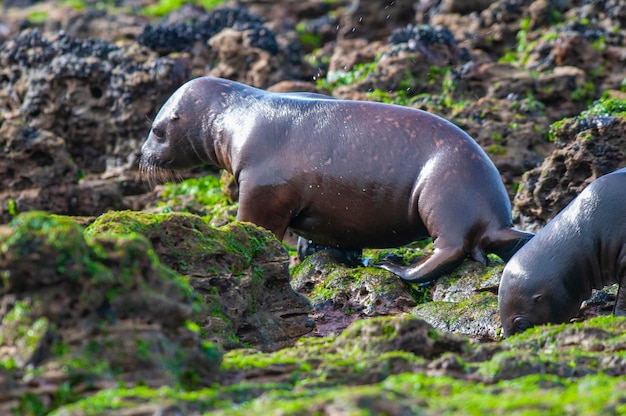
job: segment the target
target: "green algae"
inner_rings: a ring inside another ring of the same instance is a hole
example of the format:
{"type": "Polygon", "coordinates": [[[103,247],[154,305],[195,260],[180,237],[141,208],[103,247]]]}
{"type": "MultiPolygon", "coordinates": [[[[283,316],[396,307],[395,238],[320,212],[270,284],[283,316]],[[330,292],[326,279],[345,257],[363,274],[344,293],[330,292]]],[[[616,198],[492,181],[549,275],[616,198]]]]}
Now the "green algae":
{"type": "Polygon", "coordinates": [[[596,116],[617,116],[626,117],[626,99],[610,98],[603,98],[596,101],[586,110],[581,113],[581,117],[596,116]]]}
{"type": "Polygon", "coordinates": [[[294,389],[282,384],[258,383],[241,383],[235,386],[217,386],[190,392],[184,392],[169,388],[150,389],[145,387],[108,389],[51,413],[51,416],[58,416],[78,411],[84,415],[97,415],[116,410],[135,408],[138,403],[150,403],[161,408],[175,408],[185,413],[198,412],[210,412],[217,415],[318,415],[341,409],[342,414],[359,415],[400,414],[447,415],[457,414],[478,415],[488,414],[501,415],[522,415],[539,414],[552,415],[573,414],[580,415],[603,414],[622,414],[626,409],[625,377],[612,377],[597,375],[570,380],[547,375],[532,375],[513,380],[489,384],[446,377],[434,377],[419,373],[406,373],[389,377],[383,381],[368,385],[294,389]]]}
{"type": "Polygon", "coordinates": [[[365,249],[362,256],[367,260],[369,264],[376,264],[384,258],[388,256],[391,256],[403,259],[405,265],[409,265],[413,262],[418,261],[433,250],[431,237],[407,245],[395,248],[383,249],[365,249]]]}
{"type": "Polygon", "coordinates": [[[446,322],[451,326],[461,321],[467,320],[469,316],[476,316],[482,312],[490,314],[497,309],[497,297],[488,292],[481,292],[463,301],[455,302],[433,301],[416,307],[412,313],[414,316],[423,317],[423,311],[436,310],[438,316],[441,321],[446,322]]]}
{"type": "MultiPolygon", "coordinates": [[[[294,346],[270,354],[251,350],[234,350],[224,355],[221,370],[224,374],[238,374],[249,381],[231,386],[222,385],[186,392],[178,388],[154,389],[143,387],[109,389],[87,398],[73,390],[77,383],[90,383],[89,373],[115,377],[121,368],[102,366],[98,356],[100,344],[92,344],[92,357],[86,356],[82,361],[68,353],[67,347],[57,343],[57,352],[64,357],[76,380],[59,391],[54,407],[61,406],[54,414],[76,411],[86,414],[101,414],[121,409],[129,409],[143,403],[190,412],[212,412],[218,414],[318,414],[338,406],[351,414],[377,414],[398,410],[420,414],[618,414],[625,411],[626,394],[622,393],[626,380],[623,376],[612,377],[604,373],[612,363],[601,358],[608,354],[621,362],[626,362],[623,348],[626,319],[612,317],[599,317],[586,322],[538,327],[504,340],[501,344],[505,349],[481,364],[465,364],[462,357],[457,356],[465,374],[474,373],[474,380],[430,376],[424,373],[430,361],[406,351],[383,351],[373,342],[359,343],[368,321],[359,322],[338,337],[304,339],[294,346]],[[568,337],[593,330],[597,339],[576,348],[567,347],[568,337]],[[544,373],[522,376],[525,370],[544,373]],[[271,384],[263,374],[279,380],[271,384]]],[[[87,254],[91,262],[102,263],[113,253],[129,256],[121,261],[119,268],[132,271],[122,281],[139,272],[141,253],[150,252],[154,262],[158,260],[147,238],[135,232],[122,236],[103,231],[86,238],[87,254]]],[[[19,410],[33,414],[46,414],[48,410],[39,397],[24,395],[19,410]]],[[[496,308],[493,295],[483,294],[472,300],[459,303],[459,307],[470,310],[477,307],[496,308]]],[[[264,240],[264,233],[251,228],[252,233],[259,232],[258,241],[247,243],[236,238],[226,245],[233,250],[258,250],[264,240]]],[[[376,328],[380,342],[391,342],[398,334],[388,318],[381,318],[381,325],[376,328]]],[[[177,371],[184,364],[173,359],[170,370],[186,385],[193,386],[196,375],[177,371]]],[[[136,343],[136,354],[146,359],[151,348],[144,341],[136,343]]],[[[121,274],[108,265],[104,274],[97,274],[104,282],[121,274]]],[[[491,270],[487,270],[481,278],[488,280],[502,267],[498,264],[491,270]]],[[[15,312],[15,318],[28,315],[29,307],[22,305],[15,312]]],[[[208,343],[204,353],[209,356],[220,354],[208,343]]],[[[41,320],[30,333],[40,334],[45,322],[41,320]]],[[[247,232],[249,224],[233,224],[234,229],[247,232]]],[[[195,332],[203,330],[188,320],[187,328],[195,332]]],[[[431,329],[429,337],[436,340],[442,333],[431,329]]],[[[6,369],[16,365],[6,360],[1,366],[6,369]]]]}
{"type": "MultiPolygon", "coordinates": [[[[232,385],[222,384],[190,392],[167,388],[110,389],[62,408],[57,414],[80,409],[83,415],[100,414],[117,409],[131,408],[139,403],[151,403],[156,406],[169,407],[174,406],[184,412],[208,412],[219,415],[319,415],[341,409],[342,414],[366,415],[387,414],[422,414],[426,415],[457,414],[480,415],[487,414],[502,415],[621,414],[626,411],[626,376],[612,377],[602,372],[582,376],[564,377],[551,374],[518,375],[508,380],[439,376],[426,374],[424,370],[428,362],[408,352],[392,351],[381,354],[378,350],[336,348],[337,340],[333,337],[302,339],[294,346],[270,354],[251,350],[234,350],[224,355],[222,370],[228,373],[250,374],[248,381],[232,385]],[[280,381],[269,383],[263,374],[280,381]]],[[[602,317],[575,326],[618,331],[621,324],[613,319],[602,317]]],[[[514,350],[506,351],[485,362],[501,363],[504,353],[511,361],[533,355],[533,350],[521,346],[514,350]]],[[[345,339],[359,338],[358,332],[373,320],[364,320],[340,336],[345,339]]],[[[377,318],[382,324],[378,329],[382,337],[389,339],[393,337],[387,318],[377,318]]],[[[558,326],[562,331],[569,326],[558,326]]]]}
{"type": "Polygon", "coordinates": [[[605,338],[609,338],[614,343],[618,344],[626,342],[626,317],[622,317],[607,315],[605,316],[599,316],[582,322],[566,323],[553,325],[549,324],[530,328],[522,333],[516,334],[504,340],[503,344],[515,348],[520,348],[545,349],[556,348],[560,336],[565,332],[573,334],[582,333],[586,331],[593,330],[603,331],[605,334],[598,342],[606,343],[605,338]]]}
{"type": "Polygon", "coordinates": [[[189,178],[177,183],[167,183],[155,210],[160,213],[183,212],[204,216],[206,221],[219,225],[235,221],[238,203],[231,201],[228,189],[231,185],[228,180],[232,180],[232,176],[224,171],[221,178],[211,175],[198,178],[189,178]]]}
{"type": "MultiPolygon", "coordinates": [[[[263,312],[256,314],[259,300],[264,297],[266,277],[268,273],[267,263],[287,261],[286,252],[272,233],[251,223],[233,222],[221,227],[214,227],[209,224],[209,218],[186,213],[171,213],[149,214],[139,212],[123,211],[104,214],[86,228],[86,235],[114,236],[137,232],[151,241],[157,254],[165,264],[186,276],[198,287],[198,295],[201,301],[193,304],[197,305],[195,319],[200,328],[199,334],[203,339],[218,342],[226,348],[241,347],[242,342],[236,332],[238,321],[247,317],[264,321],[263,312]],[[241,308],[226,304],[223,296],[230,296],[229,291],[234,290],[234,285],[246,291],[230,299],[245,303],[241,308]],[[223,283],[211,283],[208,279],[223,276],[223,283]]],[[[269,322],[256,322],[266,326],[269,322]]]]}
{"type": "MultiPolygon", "coordinates": [[[[9,224],[12,230],[11,234],[0,242],[0,255],[9,256],[15,259],[27,256],[34,256],[44,263],[54,262],[57,273],[71,279],[75,279],[82,274],[85,268],[97,271],[98,267],[91,261],[89,248],[82,236],[83,229],[69,218],[36,211],[31,211],[17,216],[9,224]],[[53,258],[49,258],[42,250],[48,246],[59,254],[53,258]]],[[[1,271],[5,290],[9,289],[10,273],[6,271],[1,271]]]]}
{"type": "MultiPolygon", "coordinates": [[[[167,256],[170,265],[182,272],[188,271],[197,264],[207,263],[203,260],[207,255],[214,256],[221,252],[236,254],[233,258],[239,259],[235,263],[228,265],[231,273],[238,274],[241,270],[249,268],[253,258],[259,254],[268,243],[275,241],[275,237],[270,232],[248,223],[230,223],[221,228],[214,228],[209,224],[210,218],[187,213],[168,213],[150,214],[142,212],[126,211],[111,211],[99,217],[85,229],[85,236],[100,236],[112,234],[119,235],[134,233],[141,234],[162,248],[161,254],[167,256]]],[[[219,270],[215,270],[213,274],[218,274],[219,270]]]]}
{"type": "Polygon", "coordinates": [[[362,386],[343,386],[303,391],[273,391],[240,406],[215,413],[227,415],[258,415],[271,414],[292,415],[312,415],[325,414],[333,409],[341,409],[342,414],[359,415],[398,414],[450,415],[455,414],[480,415],[486,414],[505,415],[517,415],[542,414],[551,415],[574,414],[617,414],[625,410],[626,394],[623,390],[625,377],[611,378],[601,375],[587,377],[574,381],[549,376],[533,375],[513,381],[501,382],[493,385],[444,377],[434,377],[419,373],[406,373],[390,377],[380,383],[362,386]]]}
{"type": "MultiPolygon", "coordinates": [[[[324,268],[323,280],[315,285],[307,296],[312,305],[322,305],[328,302],[344,304],[343,311],[348,314],[356,312],[352,303],[342,301],[346,293],[356,293],[362,290],[366,296],[379,298],[384,297],[395,297],[400,290],[404,290],[404,286],[397,277],[389,272],[379,268],[362,266],[351,268],[338,264],[326,263],[324,268]]],[[[292,276],[305,275],[306,268],[313,267],[306,258],[303,263],[291,272],[292,276]]],[[[418,288],[414,292],[417,297],[422,296],[418,288]]],[[[362,306],[368,307],[367,299],[362,306]]]]}
{"type": "Polygon", "coordinates": [[[626,341],[626,317],[601,316],[586,321],[566,324],[538,326],[504,340],[502,344],[507,350],[495,354],[490,361],[481,364],[478,373],[486,379],[499,379],[517,376],[521,373],[532,373],[555,374],[568,377],[579,377],[583,375],[607,372],[617,362],[626,362],[626,352],[622,349],[626,341]]]}
{"type": "Polygon", "coordinates": [[[53,330],[48,319],[42,316],[37,317],[32,312],[33,309],[39,309],[37,299],[25,299],[14,302],[12,309],[2,318],[0,329],[0,345],[14,345],[17,350],[17,354],[13,356],[4,358],[0,360],[7,368],[16,367],[23,368],[37,360],[36,355],[47,335],[53,330]]]}
{"type": "Polygon", "coordinates": [[[142,212],[125,210],[127,211],[110,211],[100,216],[84,230],[85,236],[95,237],[110,234],[121,234],[138,233],[148,237],[160,229],[160,223],[173,219],[179,219],[180,225],[189,227],[195,229],[205,226],[204,221],[199,216],[183,213],[165,213],[153,214],[142,212]]]}
{"type": "MultiPolygon", "coordinates": [[[[588,123],[589,128],[597,124],[602,125],[608,121],[601,119],[604,117],[615,117],[626,118],[626,100],[617,98],[605,97],[597,100],[578,116],[565,118],[557,121],[551,124],[549,130],[549,140],[554,141],[566,131],[574,123],[589,119],[598,119],[597,123],[588,123]]],[[[589,134],[588,137],[590,138],[593,136],[589,134]]]]}
{"type": "Polygon", "coordinates": [[[0,340],[3,346],[14,346],[18,352],[2,359],[2,367],[7,370],[23,368],[35,379],[42,376],[44,367],[37,367],[42,363],[57,363],[66,381],[60,383],[52,401],[41,407],[39,395],[23,394],[17,411],[38,415],[78,398],[73,389],[76,385],[90,386],[98,379],[115,380],[124,373],[128,362],[145,363],[149,369],[172,379],[174,384],[187,388],[197,385],[202,378],[192,363],[217,364],[221,359],[221,353],[215,345],[204,341],[193,347],[183,346],[149,329],[118,327],[115,321],[133,316],[135,324],[159,316],[166,331],[177,325],[185,329],[185,318],[191,310],[199,311],[199,299],[185,278],[160,262],[147,238],[133,231],[124,234],[96,233],[83,236],[83,229],[70,218],[37,212],[22,213],[10,223],[12,232],[0,239],[0,259],[2,263],[3,291],[25,297],[12,303],[2,318],[0,340]],[[61,299],[72,299],[70,311],[55,305],[56,293],[62,293],[61,299]],[[76,343],[74,330],[79,331],[82,342],[76,343]],[[26,267],[36,260],[38,268],[26,267]],[[29,289],[37,289],[36,294],[30,294],[29,289]],[[85,326],[84,319],[92,322],[85,326]],[[68,334],[72,341],[64,339],[68,334]]]}
{"type": "Polygon", "coordinates": [[[533,375],[494,384],[477,383],[441,378],[436,379],[417,374],[394,376],[382,383],[387,387],[400,389],[417,398],[425,396],[428,401],[429,414],[440,412],[447,414],[469,414],[473,415],[484,414],[535,414],[539,412],[550,415],[565,414],[600,414],[626,398],[626,393],[619,386],[625,382],[624,377],[612,378],[602,375],[590,376],[577,380],[570,380],[553,376],[533,375]]]}
{"type": "Polygon", "coordinates": [[[145,386],[129,387],[121,387],[102,390],[95,394],[51,412],[49,416],[59,416],[76,412],[85,416],[106,414],[113,411],[136,408],[138,403],[145,403],[164,408],[174,407],[185,412],[203,412],[221,408],[230,408],[236,403],[252,399],[265,391],[276,388],[275,384],[259,385],[248,385],[244,382],[237,385],[218,388],[204,388],[191,391],[187,391],[169,387],[151,388],[145,386]]]}
{"type": "Polygon", "coordinates": [[[268,371],[273,374],[273,379],[278,379],[295,389],[321,387],[345,383],[364,383],[368,380],[380,380],[390,375],[424,364],[424,359],[406,351],[395,351],[390,348],[391,344],[387,338],[387,347],[383,346],[385,340],[379,340],[374,348],[359,348],[353,344],[347,345],[345,337],[327,337],[320,339],[302,339],[292,348],[288,348],[272,353],[263,353],[249,349],[231,350],[223,356],[222,370],[231,373],[257,372],[261,374],[268,371]]]}

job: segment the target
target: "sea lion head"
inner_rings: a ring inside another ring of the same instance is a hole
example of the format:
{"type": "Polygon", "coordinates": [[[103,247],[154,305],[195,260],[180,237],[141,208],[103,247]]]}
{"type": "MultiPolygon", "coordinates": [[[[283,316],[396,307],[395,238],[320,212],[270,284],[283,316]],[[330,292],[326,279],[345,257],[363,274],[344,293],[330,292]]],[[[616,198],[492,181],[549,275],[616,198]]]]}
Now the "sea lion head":
{"type": "Polygon", "coordinates": [[[508,336],[522,332],[534,326],[549,323],[561,323],[569,321],[578,312],[580,305],[580,300],[575,297],[567,284],[567,276],[559,275],[558,271],[549,264],[539,267],[531,262],[521,262],[519,256],[514,256],[509,262],[504,269],[498,293],[498,301],[501,321],[504,335],[508,336]]]}
{"type": "Polygon", "coordinates": [[[211,135],[207,133],[209,129],[209,114],[210,110],[207,106],[207,92],[200,83],[194,80],[184,84],[173,93],[163,105],[152,123],[149,134],[141,149],[140,170],[142,177],[152,184],[158,181],[164,181],[176,177],[175,171],[189,169],[211,162],[207,156],[207,148],[211,148],[211,135]]]}

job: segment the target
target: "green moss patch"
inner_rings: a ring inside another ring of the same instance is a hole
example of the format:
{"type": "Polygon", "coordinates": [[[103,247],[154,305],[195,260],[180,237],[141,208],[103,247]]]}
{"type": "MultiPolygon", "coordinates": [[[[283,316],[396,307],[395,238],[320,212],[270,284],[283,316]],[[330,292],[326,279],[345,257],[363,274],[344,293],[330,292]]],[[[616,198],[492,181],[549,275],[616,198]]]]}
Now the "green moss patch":
{"type": "Polygon", "coordinates": [[[220,264],[220,258],[228,261],[222,262],[225,269],[234,274],[250,266],[250,261],[264,249],[274,244],[274,252],[278,254],[282,249],[271,233],[251,224],[235,223],[228,224],[222,229],[217,229],[208,224],[209,218],[186,213],[170,213],[152,214],[130,211],[112,211],[101,216],[86,228],[85,234],[89,236],[101,236],[109,234],[126,234],[135,232],[141,234],[150,240],[162,262],[182,273],[198,275],[209,273],[216,274],[220,271],[201,269],[208,264],[220,264]]]}
{"type": "Polygon", "coordinates": [[[209,382],[216,376],[215,370],[221,359],[220,353],[214,345],[199,340],[197,333],[189,329],[187,322],[199,308],[198,299],[187,280],[160,262],[147,238],[133,231],[123,234],[83,235],[82,228],[69,218],[31,212],[18,215],[10,224],[12,233],[0,237],[0,272],[3,278],[3,295],[0,299],[0,360],[4,368],[14,372],[16,384],[27,372],[30,383],[49,385],[46,389],[22,396],[17,409],[21,412],[41,414],[80,397],[77,389],[107,381],[154,384],[188,387],[209,382]]]}

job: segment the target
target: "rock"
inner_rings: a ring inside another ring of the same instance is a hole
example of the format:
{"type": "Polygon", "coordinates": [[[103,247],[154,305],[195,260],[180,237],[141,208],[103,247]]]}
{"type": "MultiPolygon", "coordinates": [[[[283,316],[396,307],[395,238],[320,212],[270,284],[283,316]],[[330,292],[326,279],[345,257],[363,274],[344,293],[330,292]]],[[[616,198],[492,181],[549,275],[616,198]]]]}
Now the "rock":
{"type": "Polygon", "coordinates": [[[412,310],[411,314],[424,320],[438,330],[460,334],[480,340],[494,340],[498,338],[501,327],[496,294],[484,292],[460,302],[429,302],[418,305],[412,310]]]}
{"type": "Polygon", "coordinates": [[[12,233],[0,241],[0,273],[3,277],[0,302],[0,361],[11,361],[21,374],[29,368],[39,369],[30,379],[20,377],[4,395],[1,407],[6,410],[6,402],[18,402],[24,385],[41,389],[37,395],[45,401],[61,389],[85,383],[105,385],[124,382],[131,386],[139,383],[150,386],[175,385],[208,385],[216,379],[220,358],[218,350],[211,344],[200,340],[198,332],[191,331],[187,325],[197,302],[191,288],[181,276],[160,264],[146,239],[136,234],[127,236],[84,238],[81,227],[70,219],[34,212],[18,216],[10,225],[12,233]]]}
{"type": "Polygon", "coordinates": [[[393,28],[403,26],[413,21],[415,17],[414,0],[397,0],[393,1],[369,0],[353,0],[350,7],[341,16],[340,20],[339,39],[346,39],[363,38],[369,41],[386,37],[388,36],[393,28]]]}
{"type": "Polygon", "coordinates": [[[272,59],[270,52],[253,46],[250,42],[250,32],[242,32],[231,29],[225,29],[210,39],[209,45],[218,52],[218,65],[210,70],[209,75],[224,78],[231,79],[257,87],[263,88],[276,83],[284,77],[280,70],[279,63],[276,59],[272,59]]]}
{"type": "Polygon", "coordinates": [[[570,378],[577,378],[601,372],[614,376],[626,374],[626,361],[613,353],[625,346],[621,338],[626,322],[622,317],[617,319],[605,316],[580,323],[542,326],[522,335],[506,339],[503,346],[507,349],[497,353],[490,360],[479,367],[479,375],[490,380],[509,380],[532,374],[549,374],[570,378]]]}
{"type": "Polygon", "coordinates": [[[0,48],[0,142],[10,155],[0,167],[7,175],[2,177],[0,221],[7,222],[7,200],[16,201],[17,212],[33,209],[45,209],[52,212],[79,215],[97,215],[107,209],[122,207],[122,197],[125,192],[146,192],[143,186],[126,186],[125,180],[137,182],[136,163],[138,151],[148,129],[144,117],[148,114],[155,114],[158,106],[188,75],[182,63],[173,59],[158,58],[140,47],[119,47],[104,41],[79,40],[63,33],[49,35],[34,30],[22,32],[3,44],[0,48]],[[97,180],[100,175],[119,178],[126,171],[132,175],[120,181],[103,184],[97,180]],[[85,187],[93,196],[82,194],[85,187]],[[78,180],[86,176],[80,185],[78,180]]]}
{"type": "Polygon", "coordinates": [[[340,352],[356,351],[377,354],[381,354],[393,351],[407,351],[419,356],[432,359],[439,356],[445,352],[451,352],[462,353],[467,341],[461,337],[445,332],[435,333],[432,328],[426,321],[406,315],[399,315],[389,318],[373,318],[354,322],[345,330],[341,334],[334,343],[334,347],[340,352]]]}
{"type": "Polygon", "coordinates": [[[590,183],[600,176],[626,166],[626,143],[623,133],[626,128],[625,106],[623,100],[611,99],[597,102],[593,107],[576,117],[562,120],[551,125],[551,134],[557,147],[552,154],[543,161],[542,165],[525,173],[514,201],[514,209],[520,213],[520,225],[526,229],[537,229],[555,216],[590,183]]]}
{"type": "Polygon", "coordinates": [[[85,230],[86,235],[100,235],[137,232],[150,240],[159,259],[165,264],[188,278],[191,286],[203,299],[203,311],[208,315],[200,314],[197,318],[206,339],[219,344],[228,349],[244,345],[251,345],[264,351],[271,351],[291,345],[299,338],[312,330],[315,324],[308,318],[309,302],[291,289],[288,268],[289,261],[287,253],[270,232],[250,224],[233,223],[218,229],[211,227],[200,217],[188,214],[149,214],[127,211],[110,213],[100,217],[85,230]]]}
{"type": "Polygon", "coordinates": [[[421,23],[425,23],[432,22],[432,19],[437,18],[442,18],[441,14],[462,15],[466,15],[472,13],[479,12],[485,9],[493,3],[489,0],[422,0],[417,2],[415,6],[417,11],[416,20],[421,23]]]}
{"type": "MultiPolygon", "coordinates": [[[[229,201],[218,192],[221,185],[197,179],[150,188],[136,179],[135,160],[153,115],[173,89],[188,78],[213,73],[281,91],[327,92],[337,98],[376,100],[420,108],[446,117],[477,139],[499,169],[512,197],[518,190],[520,227],[537,229],[594,178],[623,165],[623,109],[583,111],[600,96],[624,99],[626,8],[623,1],[476,0],[258,2],[232,0],[210,11],[189,3],[157,18],[143,14],[153,7],[143,0],[117,2],[114,6],[89,0],[82,10],[48,1],[20,10],[6,0],[0,18],[0,150],[0,222],[7,222],[21,211],[37,209],[89,217],[73,218],[89,233],[59,225],[68,218],[47,217],[50,228],[22,246],[22,264],[4,242],[16,235],[13,228],[0,227],[0,264],[10,257],[22,280],[2,274],[0,302],[0,414],[245,414],[455,414],[571,413],[612,414],[626,401],[622,319],[596,317],[610,312],[615,300],[615,286],[585,304],[576,323],[543,328],[501,341],[495,294],[501,266],[464,262],[457,275],[445,276],[426,289],[407,286],[373,268],[346,269],[321,253],[295,267],[292,284],[312,301],[312,314],[306,300],[290,288],[285,250],[268,234],[247,224],[212,229],[234,221],[236,190],[228,186],[229,201]],[[107,214],[92,224],[103,211],[132,207],[144,214],[107,214]],[[219,353],[211,339],[227,350],[218,371],[219,353]],[[171,214],[180,209],[206,218],[171,214]]],[[[204,167],[184,174],[185,179],[217,174],[204,167]]],[[[406,258],[428,254],[404,248],[391,251],[406,258]]]]}
{"type": "Polygon", "coordinates": [[[433,286],[432,293],[432,301],[437,302],[463,302],[482,292],[487,292],[496,293],[499,285],[503,267],[502,261],[493,261],[487,268],[479,262],[469,261],[465,261],[462,265],[449,275],[438,279],[433,286]]]}
{"type": "Polygon", "coordinates": [[[158,107],[173,90],[189,76],[181,63],[171,59],[160,59],[150,54],[148,50],[136,47],[122,48],[103,41],[82,41],[64,34],[46,35],[34,30],[23,32],[5,43],[0,50],[0,67],[4,93],[0,93],[3,113],[7,119],[27,119],[29,127],[49,131],[63,138],[74,161],[84,173],[103,173],[107,168],[132,167],[138,150],[146,134],[145,116],[155,114],[158,107]]]}
{"type": "Polygon", "coordinates": [[[305,258],[303,262],[292,270],[292,287],[298,292],[306,296],[310,301],[318,323],[316,334],[324,336],[330,333],[337,333],[343,329],[351,322],[359,318],[395,314],[409,311],[416,303],[403,282],[391,273],[381,269],[370,267],[351,268],[338,264],[332,256],[326,251],[321,251],[305,258]]]}
{"type": "MultiPolygon", "coordinates": [[[[142,33],[136,38],[139,43],[164,55],[174,52],[192,51],[199,44],[206,44],[210,38],[227,28],[232,28],[238,31],[244,31],[254,29],[258,32],[263,28],[264,21],[260,16],[250,13],[242,7],[224,8],[217,8],[207,12],[201,7],[186,6],[171,12],[166,18],[164,22],[153,25],[149,24],[144,27],[142,33]]],[[[266,50],[271,53],[276,53],[278,48],[274,33],[267,29],[264,41],[256,41],[250,37],[253,46],[266,50]]]]}
{"type": "MultiPolygon", "coordinates": [[[[485,150],[498,169],[506,185],[512,184],[519,179],[524,172],[540,165],[544,157],[550,154],[554,145],[548,141],[549,121],[542,103],[532,97],[512,96],[505,98],[484,97],[469,103],[454,113],[454,119],[458,125],[478,142],[485,150]]],[[[511,199],[516,193],[511,190],[511,199]]]]}

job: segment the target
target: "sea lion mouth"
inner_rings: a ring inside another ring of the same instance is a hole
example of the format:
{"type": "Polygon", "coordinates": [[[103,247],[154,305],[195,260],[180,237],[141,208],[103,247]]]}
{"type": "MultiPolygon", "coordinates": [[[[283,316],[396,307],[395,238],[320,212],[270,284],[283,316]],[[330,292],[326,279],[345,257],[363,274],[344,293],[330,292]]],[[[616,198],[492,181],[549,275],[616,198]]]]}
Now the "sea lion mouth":
{"type": "Polygon", "coordinates": [[[139,171],[141,180],[148,183],[150,187],[154,187],[159,184],[167,182],[177,182],[182,179],[180,174],[176,171],[161,167],[172,163],[172,160],[164,161],[158,161],[155,158],[142,155],[139,161],[139,171]]]}

